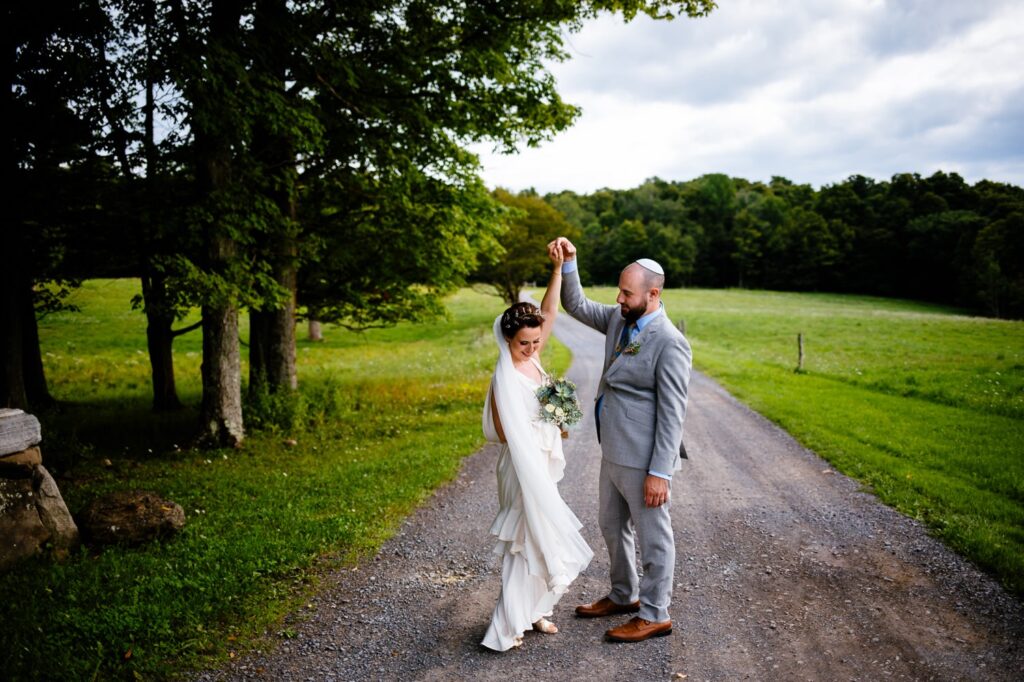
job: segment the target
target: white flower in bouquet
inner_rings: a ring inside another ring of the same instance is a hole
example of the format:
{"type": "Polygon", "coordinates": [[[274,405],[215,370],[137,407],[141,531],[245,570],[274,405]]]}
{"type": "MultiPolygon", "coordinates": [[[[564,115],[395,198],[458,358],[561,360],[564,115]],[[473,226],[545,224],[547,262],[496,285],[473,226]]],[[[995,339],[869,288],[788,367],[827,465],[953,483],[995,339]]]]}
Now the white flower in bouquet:
{"type": "Polygon", "coordinates": [[[541,405],[541,416],[544,421],[554,424],[563,430],[579,423],[583,416],[581,406],[577,396],[575,384],[567,379],[554,379],[548,378],[544,385],[535,393],[541,405]]]}

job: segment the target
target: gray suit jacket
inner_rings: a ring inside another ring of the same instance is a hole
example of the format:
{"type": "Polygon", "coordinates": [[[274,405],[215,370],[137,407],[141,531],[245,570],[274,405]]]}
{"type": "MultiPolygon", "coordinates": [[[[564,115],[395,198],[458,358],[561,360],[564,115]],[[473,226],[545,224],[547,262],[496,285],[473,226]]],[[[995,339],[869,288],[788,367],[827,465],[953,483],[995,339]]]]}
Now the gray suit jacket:
{"type": "Polygon", "coordinates": [[[662,312],[641,330],[635,340],[639,347],[638,353],[615,356],[615,346],[626,323],[618,306],[600,304],[586,298],[582,288],[578,270],[564,275],[561,291],[561,305],[571,316],[605,335],[605,361],[597,396],[603,396],[598,433],[604,458],[619,465],[671,475],[678,467],[680,456],[686,457],[682,439],[692,355],[688,341],[662,312]]]}

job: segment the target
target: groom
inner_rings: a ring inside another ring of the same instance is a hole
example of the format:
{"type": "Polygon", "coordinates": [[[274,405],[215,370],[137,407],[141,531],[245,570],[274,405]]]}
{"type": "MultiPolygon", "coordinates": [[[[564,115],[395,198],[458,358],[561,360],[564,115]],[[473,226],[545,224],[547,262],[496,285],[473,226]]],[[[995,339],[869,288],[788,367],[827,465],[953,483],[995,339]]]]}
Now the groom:
{"type": "Polygon", "coordinates": [[[679,467],[683,427],[691,365],[691,349],[686,339],[667,319],[660,296],[664,285],[664,270],[654,261],[643,258],[627,266],[620,275],[617,305],[603,305],[587,299],[582,290],[576,260],[576,247],[563,236],[548,244],[549,251],[560,249],[564,258],[561,304],[572,317],[606,335],[605,358],[596,404],[597,430],[603,453],[599,486],[599,522],[610,556],[611,593],[594,603],[575,608],[578,617],[591,618],[636,612],[636,617],[605,632],[611,641],[636,642],[671,633],[672,626],[669,614],[675,558],[675,548],[670,513],[671,476],[679,467]],[[634,550],[638,540],[644,578],[638,582],[634,550]]]}

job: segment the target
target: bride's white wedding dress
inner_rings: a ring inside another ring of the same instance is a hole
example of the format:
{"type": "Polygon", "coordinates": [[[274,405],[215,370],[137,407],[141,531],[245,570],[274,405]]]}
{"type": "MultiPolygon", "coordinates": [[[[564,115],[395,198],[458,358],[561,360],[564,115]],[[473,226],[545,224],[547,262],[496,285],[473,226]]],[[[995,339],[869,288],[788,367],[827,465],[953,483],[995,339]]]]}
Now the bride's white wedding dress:
{"type": "MultiPolygon", "coordinates": [[[[562,477],[565,465],[559,427],[542,420],[536,392],[541,385],[514,369],[508,349],[500,330],[499,319],[495,324],[495,336],[501,353],[484,409],[483,420],[485,435],[492,441],[498,441],[490,406],[493,393],[507,443],[502,446],[497,465],[497,481],[499,509],[490,531],[499,538],[494,552],[502,557],[502,588],[482,645],[503,652],[516,645],[518,639],[540,619],[551,615],[554,606],[569,585],[589,563],[594,554],[579,533],[581,524],[559,495],[556,484],[562,477]]],[[[540,372],[544,374],[539,362],[532,358],[540,372]]]]}

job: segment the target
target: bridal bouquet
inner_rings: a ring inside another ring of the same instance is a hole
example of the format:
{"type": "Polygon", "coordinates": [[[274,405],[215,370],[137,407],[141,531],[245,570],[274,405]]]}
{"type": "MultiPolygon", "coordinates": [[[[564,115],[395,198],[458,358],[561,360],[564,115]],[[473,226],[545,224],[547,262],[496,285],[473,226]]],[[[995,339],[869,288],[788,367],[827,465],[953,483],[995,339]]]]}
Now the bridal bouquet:
{"type": "Polygon", "coordinates": [[[567,379],[554,379],[548,378],[542,387],[537,390],[536,394],[541,406],[541,416],[547,422],[555,424],[565,432],[566,427],[573,426],[579,422],[583,415],[580,403],[577,396],[575,384],[567,379]]]}

